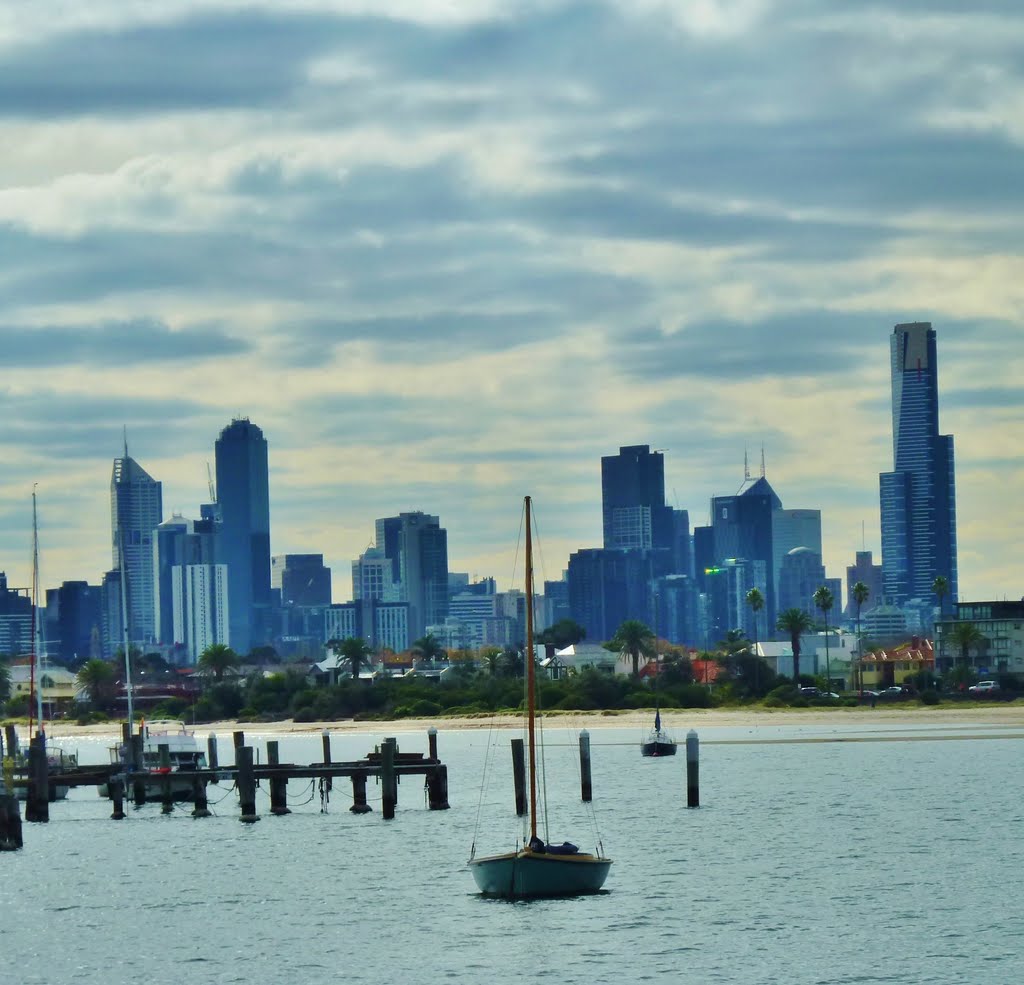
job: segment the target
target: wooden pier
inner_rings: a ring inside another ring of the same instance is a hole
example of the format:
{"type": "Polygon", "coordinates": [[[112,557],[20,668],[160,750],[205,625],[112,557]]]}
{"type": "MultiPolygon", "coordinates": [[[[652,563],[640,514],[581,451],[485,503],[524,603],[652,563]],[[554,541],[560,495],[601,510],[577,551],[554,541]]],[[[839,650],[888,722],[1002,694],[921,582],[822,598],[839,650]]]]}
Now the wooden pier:
{"type": "MultiPolygon", "coordinates": [[[[14,785],[26,786],[26,821],[47,822],[56,787],[105,786],[113,807],[111,819],[124,820],[126,800],[137,807],[149,802],[160,803],[164,813],[171,813],[181,801],[193,803],[192,817],[201,818],[210,816],[207,786],[231,781],[238,793],[239,817],[245,824],[259,821],[255,794],[262,786],[269,794],[271,815],[282,816],[292,813],[286,800],[289,780],[308,780],[320,786],[321,810],[325,812],[336,780],[349,779],[352,790],[351,812],[359,814],[372,812],[367,796],[367,782],[374,779],[381,787],[381,815],[386,821],[394,818],[398,800],[398,786],[403,776],[423,776],[429,810],[449,809],[447,769],[437,756],[437,730],[428,730],[428,752],[400,752],[395,738],[389,738],[359,761],[339,762],[332,760],[330,733],[323,733],[323,761],[304,765],[280,762],[279,741],[268,740],[262,761],[257,761],[256,750],[245,742],[244,731],[233,732],[235,765],[219,765],[216,735],[209,736],[206,768],[172,768],[168,745],[159,745],[160,765],[156,768],[142,768],[143,736],[122,725],[123,761],[114,764],[49,771],[43,736],[33,737],[26,766],[11,770],[14,785]]],[[[7,734],[9,750],[15,737],[10,729],[7,734]]],[[[10,809],[0,799],[0,812],[10,809]]],[[[6,813],[0,820],[9,821],[6,813]]]]}

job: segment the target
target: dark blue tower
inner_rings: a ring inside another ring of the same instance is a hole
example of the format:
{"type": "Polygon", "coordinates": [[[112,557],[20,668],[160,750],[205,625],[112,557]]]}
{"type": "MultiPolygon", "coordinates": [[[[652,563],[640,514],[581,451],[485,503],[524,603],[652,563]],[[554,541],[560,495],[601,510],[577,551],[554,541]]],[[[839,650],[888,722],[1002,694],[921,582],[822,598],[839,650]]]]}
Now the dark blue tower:
{"type": "Polygon", "coordinates": [[[880,475],[880,493],[883,591],[888,600],[899,606],[911,599],[930,599],[935,577],[947,578],[949,603],[957,600],[957,564],[953,436],[938,434],[938,384],[936,354],[936,333],[929,322],[896,325],[890,339],[894,470],[880,475]]]}
{"type": "Polygon", "coordinates": [[[253,646],[265,641],[271,595],[271,573],[268,454],[267,443],[260,428],[246,419],[236,419],[222,431],[215,445],[217,503],[220,510],[218,560],[227,565],[229,644],[239,654],[247,654],[253,646]]]}

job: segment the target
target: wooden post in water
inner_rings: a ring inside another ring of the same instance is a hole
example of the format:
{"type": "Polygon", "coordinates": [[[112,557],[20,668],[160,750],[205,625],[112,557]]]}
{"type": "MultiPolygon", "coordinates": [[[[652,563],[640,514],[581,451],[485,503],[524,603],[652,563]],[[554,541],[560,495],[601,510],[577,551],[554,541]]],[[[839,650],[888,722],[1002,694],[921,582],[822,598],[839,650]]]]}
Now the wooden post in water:
{"type": "Polygon", "coordinates": [[[123,779],[118,777],[110,779],[108,787],[110,798],[113,805],[111,819],[116,820],[123,820],[125,816],[124,806],[125,784],[123,779]]]}
{"type": "MultiPolygon", "coordinates": [[[[287,777],[272,777],[269,779],[270,809],[272,814],[279,816],[291,813],[287,805],[287,777]]],[[[267,744],[267,761],[269,766],[279,766],[279,744],[277,740],[269,740],[267,744]]]]}
{"type": "Polygon", "coordinates": [[[4,732],[6,739],[7,756],[15,760],[17,759],[19,751],[19,744],[16,726],[12,724],[8,724],[4,726],[4,732]]]}
{"type": "Polygon", "coordinates": [[[522,738],[513,738],[511,742],[516,814],[521,817],[526,815],[527,811],[526,790],[524,741],[522,738]]]}
{"type": "MultiPolygon", "coordinates": [[[[207,740],[207,763],[210,770],[217,770],[219,766],[218,746],[217,737],[214,733],[209,733],[207,740]]],[[[210,782],[215,784],[218,782],[215,776],[210,782]]]]}
{"type": "Polygon", "coordinates": [[[170,750],[169,744],[165,743],[158,744],[159,766],[161,773],[161,780],[160,784],[162,809],[162,814],[169,814],[173,812],[173,797],[170,773],[171,769],[170,750]]]}
{"type": "Polygon", "coordinates": [[[695,730],[691,730],[687,733],[686,744],[687,801],[687,808],[696,808],[700,806],[699,785],[699,741],[698,734],[695,730]]]}
{"type": "Polygon", "coordinates": [[[30,740],[28,765],[29,770],[26,799],[25,821],[44,823],[49,822],[49,792],[48,769],[44,733],[40,732],[30,740]]]}
{"type": "Polygon", "coordinates": [[[208,801],[206,787],[207,781],[198,776],[193,778],[192,784],[194,807],[191,816],[194,818],[205,818],[211,816],[211,812],[208,808],[208,801]]]}
{"type": "Polygon", "coordinates": [[[382,815],[385,820],[394,819],[397,800],[397,786],[395,780],[395,768],[396,738],[386,738],[381,749],[381,763],[382,815]]]}
{"type": "Polygon", "coordinates": [[[133,782],[133,800],[136,807],[146,804],[147,795],[146,786],[143,776],[145,771],[144,754],[144,738],[141,731],[131,737],[130,763],[132,771],[135,775],[133,782]]]}
{"type": "Polygon", "coordinates": [[[132,742],[132,728],[130,723],[124,722],[121,726],[120,761],[124,764],[131,764],[133,749],[132,742]]]}
{"type": "MultiPolygon", "coordinates": [[[[7,786],[6,777],[10,771],[5,770],[4,775],[0,777],[0,851],[11,851],[21,849],[23,845],[20,808],[12,787],[7,786]]],[[[5,761],[13,764],[13,758],[8,757],[5,761]]]]}
{"type": "Polygon", "coordinates": [[[427,774],[426,781],[428,797],[428,809],[433,810],[446,810],[450,808],[448,800],[448,786],[447,769],[446,765],[438,764],[431,773],[427,774]]]}
{"type": "Polygon", "coordinates": [[[365,773],[353,773],[352,777],[353,799],[353,803],[349,811],[356,814],[363,814],[372,812],[372,808],[367,802],[367,778],[365,773]]]}
{"type": "Polygon", "coordinates": [[[579,736],[580,771],[581,777],[581,798],[583,802],[592,802],[592,788],[590,738],[588,731],[582,730],[579,736]]]}
{"type": "Polygon", "coordinates": [[[239,793],[240,803],[240,819],[245,823],[253,823],[259,820],[255,807],[256,789],[253,762],[253,747],[243,745],[236,748],[236,781],[239,793]]]}
{"type": "MultiPolygon", "coordinates": [[[[328,729],[323,729],[322,737],[323,762],[326,767],[332,765],[331,737],[328,729]]],[[[327,776],[322,778],[322,792],[326,792],[328,798],[333,788],[333,777],[327,776]]],[[[364,802],[365,800],[365,780],[364,782],[364,802]]]]}
{"type": "Polygon", "coordinates": [[[238,763],[238,750],[244,746],[245,742],[244,731],[233,731],[233,742],[236,758],[236,767],[238,763]]]}
{"type": "Polygon", "coordinates": [[[437,730],[435,726],[430,726],[427,733],[428,737],[428,758],[435,761],[438,761],[437,748],[437,730]]]}

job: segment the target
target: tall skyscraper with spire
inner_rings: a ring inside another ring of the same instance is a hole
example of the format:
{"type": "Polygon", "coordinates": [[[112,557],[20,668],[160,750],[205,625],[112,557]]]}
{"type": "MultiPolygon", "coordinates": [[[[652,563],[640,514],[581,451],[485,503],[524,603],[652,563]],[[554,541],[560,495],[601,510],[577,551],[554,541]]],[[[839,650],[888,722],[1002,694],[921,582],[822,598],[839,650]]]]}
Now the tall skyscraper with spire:
{"type": "Polygon", "coordinates": [[[127,628],[129,642],[140,645],[155,642],[156,616],[156,603],[154,587],[154,531],[162,521],[162,484],[154,479],[129,455],[126,440],[123,457],[114,459],[111,483],[112,558],[114,571],[123,571],[125,580],[123,595],[127,603],[127,628]]]}
{"type": "Polygon", "coordinates": [[[223,429],[215,444],[216,494],[220,515],[218,538],[218,561],[227,566],[228,590],[229,645],[243,656],[266,639],[271,598],[271,572],[268,447],[261,429],[246,418],[239,418],[223,429]]]}
{"type": "Polygon", "coordinates": [[[939,434],[936,333],[929,322],[897,324],[890,339],[894,471],[880,474],[880,495],[883,585],[886,598],[899,606],[912,599],[931,600],[934,578],[941,576],[947,580],[949,601],[955,601],[958,595],[953,436],[939,434]]]}

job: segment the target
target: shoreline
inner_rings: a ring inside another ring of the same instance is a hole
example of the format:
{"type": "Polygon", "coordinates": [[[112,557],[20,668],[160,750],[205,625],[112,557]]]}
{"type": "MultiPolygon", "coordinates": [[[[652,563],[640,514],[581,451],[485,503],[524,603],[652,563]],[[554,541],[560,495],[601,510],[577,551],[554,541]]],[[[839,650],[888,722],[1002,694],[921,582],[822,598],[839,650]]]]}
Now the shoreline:
{"type": "MultiPolygon", "coordinates": [[[[722,727],[834,726],[894,725],[963,726],[968,725],[1024,728],[1024,703],[932,706],[783,709],[668,709],[660,711],[663,726],[678,733],[683,730],[722,727]]],[[[423,732],[434,726],[439,732],[494,729],[521,729],[524,725],[523,716],[513,714],[497,714],[484,717],[455,717],[407,718],[387,720],[349,720],[297,723],[289,719],[272,722],[219,721],[192,725],[186,722],[186,727],[200,735],[212,733],[226,736],[238,730],[253,734],[290,735],[309,735],[322,733],[361,734],[423,732]]],[[[606,712],[594,711],[545,715],[547,728],[596,729],[649,729],[653,721],[653,709],[606,712]]],[[[53,738],[114,738],[120,736],[120,722],[114,721],[83,726],[60,721],[46,724],[46,734],[53,738]]],[[[24,734],[27,726],[18,724],[19,733],[24,734]]]]}

